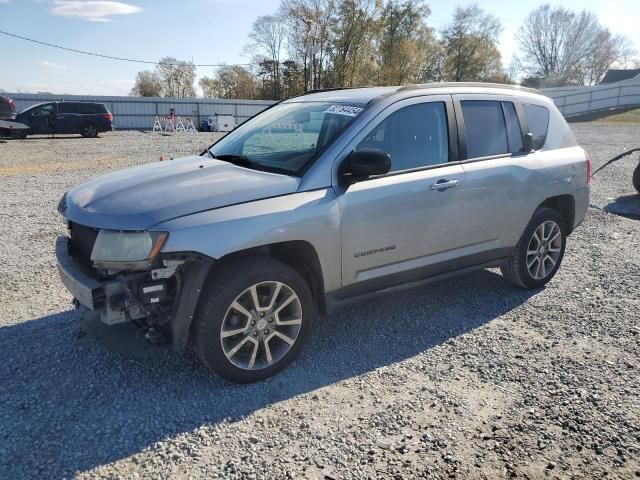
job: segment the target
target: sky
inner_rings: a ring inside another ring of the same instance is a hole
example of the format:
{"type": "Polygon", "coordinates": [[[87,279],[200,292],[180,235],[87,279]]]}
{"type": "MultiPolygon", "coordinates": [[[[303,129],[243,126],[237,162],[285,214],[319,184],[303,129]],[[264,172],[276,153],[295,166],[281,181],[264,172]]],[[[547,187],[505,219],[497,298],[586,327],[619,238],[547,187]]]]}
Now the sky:
{"type": "MultiPolygon", "coordinates": [[[[245,63],[249,61],[246,47],[251,26],[257,16],[276,13],[280,0],[128,0],[116,1],[56,0],[0,0],[0,30],[54,44],[114,56],[156,61],[165,56],[172,56],[182,60],[192,60],[195,64],[245,63]]],[[[127,95],[133,84],[137,72],[153,66],[90,57],[30,43],[0,34],[0,51],[3,57],[0,72],[0,89],[10,92],[22,91],[104,95],[127,95]]],[[[427,2],[432,12],[427,19],[427,25],[440,29],[450,21],[455,7],[475,3],[501,20],[503,27],[499,48],[506,68],[518,50],[514,36],[526,15],[544,0],[432,0],[427,2]]],[[[640,14],[640,0],[554,0],[549,3],[578,11],[584,8],[593,11],[602,23],[614,33],[626,35],[640,50],[640,30],[637,25],[640,14]]],[[[202,67],[197,70],[198,77],[213,74],[213,68],[202,67]]]]}

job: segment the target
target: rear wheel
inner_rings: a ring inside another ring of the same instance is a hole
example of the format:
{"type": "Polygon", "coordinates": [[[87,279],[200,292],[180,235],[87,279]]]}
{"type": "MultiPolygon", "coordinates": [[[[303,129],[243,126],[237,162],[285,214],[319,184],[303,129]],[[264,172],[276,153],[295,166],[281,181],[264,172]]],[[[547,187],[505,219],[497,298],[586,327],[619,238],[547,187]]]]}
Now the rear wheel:
{"type": "Polygon", "coordinates": [[[536,211],[517,245],[513,254],[501,268],[503,275],[507,281],[515,285],[528,289],[541,287],[551,280],[560,266],[564,254],[566,242],[566,228],[562,217],[554,210],[547,208],[541,208],[536,211]]]}
{"type": "Polygon", "coordinates": [[[300,274],[285,264],[267,257],[251,256],[230,263],[214,271],[207,281],[202,293],[203,297],[194,319],[192,342],[195,352],[207,368],[232,382],[245,383],[261,380],[273,375],[288,366],[297,356],[308,333],[315,316],[314,302],[308,285],[300,274]]]}
{"type": "Polygon", "coordinates": [[[640,162],[637,167],[635,169],[632,178],[633,185],[637,192],[640,193],[640,162]]]}
{"type": "Polygon", "coordinates": [[[95,124],[91,123],[87,123],[82,126],[82,127],[80,132],[83,137],[88,138],[93,138],[97,137],[98,133],[98,130],[95,124]]]}

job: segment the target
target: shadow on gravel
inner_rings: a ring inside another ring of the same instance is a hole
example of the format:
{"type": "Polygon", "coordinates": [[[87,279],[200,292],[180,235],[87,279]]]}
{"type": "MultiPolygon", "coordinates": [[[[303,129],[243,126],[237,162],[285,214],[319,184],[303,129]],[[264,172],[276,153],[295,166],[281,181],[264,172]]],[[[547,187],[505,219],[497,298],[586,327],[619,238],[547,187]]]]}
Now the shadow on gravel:
{"type": "Polygon", "coordinates": [[[494,271],[485,270],[456,279],[391,295],[349,307],[327,318],[321,318],[302,355],[290,368],[268,381],[244,386],[227,383],[209,374],[188,355],[159,350],[143,357],[104,350],[80,330],[77,314],[71,310],[0,329],[0,478],[60,478],[132,455],[156,442],[177,434],[191,431],[203,425],[235,420],[265,406],[404,360],[485,324],[523,303],[535,293],[512,288],[494,271]]]}
{"type": "Polygon", "coordinates": [[[640,220],[640,193],[635,195],[630,195],[618,197],[615,201],[606,205],[603,209],[606,212],[626,217],[628,218],[640,220]]]}

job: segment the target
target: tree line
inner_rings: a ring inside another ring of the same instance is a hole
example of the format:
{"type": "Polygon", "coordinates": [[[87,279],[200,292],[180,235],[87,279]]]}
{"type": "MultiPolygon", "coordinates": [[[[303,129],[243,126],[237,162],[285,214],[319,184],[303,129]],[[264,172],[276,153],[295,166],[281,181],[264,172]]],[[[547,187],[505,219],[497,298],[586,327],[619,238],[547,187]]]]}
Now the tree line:
{"type": "MultiPolygon", "coordinates": [[[[498,18],[475,5],[456,8],[450,22],[440,29],[433,28],[428,21],[431,10],[424,0],[282,0],[278,12],[258,17],[253,24],[245,51],[251,60],[249,65],[230,65],[217,68],[212,76],[201,77],[198,82],[205,98],[285,99],[314,88],[397,85],[441,81],[481,81],[512,83],[518,76],[524,84],[534,86],[587,85],[597,83],[613,64],[630,64],[636,55],[628,38],[614,34],[600,24],[594,14],[585,10],[578,12],[546,4],[536,8],[527,15],[516,36],[522,56],[510,59],[509,69],[504,69],[498,46],[503,28],[498,18]]],[[[153,71],[138,72],[132,95],[187,97],[195,96],[196,67],[192,63],[165,56],[153,71]]]]}

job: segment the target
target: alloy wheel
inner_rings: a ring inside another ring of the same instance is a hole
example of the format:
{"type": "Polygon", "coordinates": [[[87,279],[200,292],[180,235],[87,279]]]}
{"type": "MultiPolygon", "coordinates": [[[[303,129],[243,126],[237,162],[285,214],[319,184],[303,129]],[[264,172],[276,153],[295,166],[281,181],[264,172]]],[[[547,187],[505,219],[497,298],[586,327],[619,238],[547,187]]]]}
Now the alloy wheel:
{"type": "Polygon", "coordinates": [[[86,136],[89,137],[93,137],[97,134],[97,130],[95,126],[91,124],[84,126],[84,131],[86,136]]]}
{"type": "Polygon", "coordinates": [[[561,255],[563,238],[561,230],[558,224],[553,221],[545,221],[535,229],[527,248],[526,261],[528,271],[532,278],[539,280],[544,279],[552,273],[561,255]]]}
{"type": "Polygon", "coordinates": [[[302,303],[293,289],[284,283],[276,281],[266,281],[252,285],[235,298],[227,310],[221,326],[220,337],[222,349],[227,359],[236,367],[246,370],[258,370],[269,367],[283,358],[295,343],[302,325],[302,303]]]}

